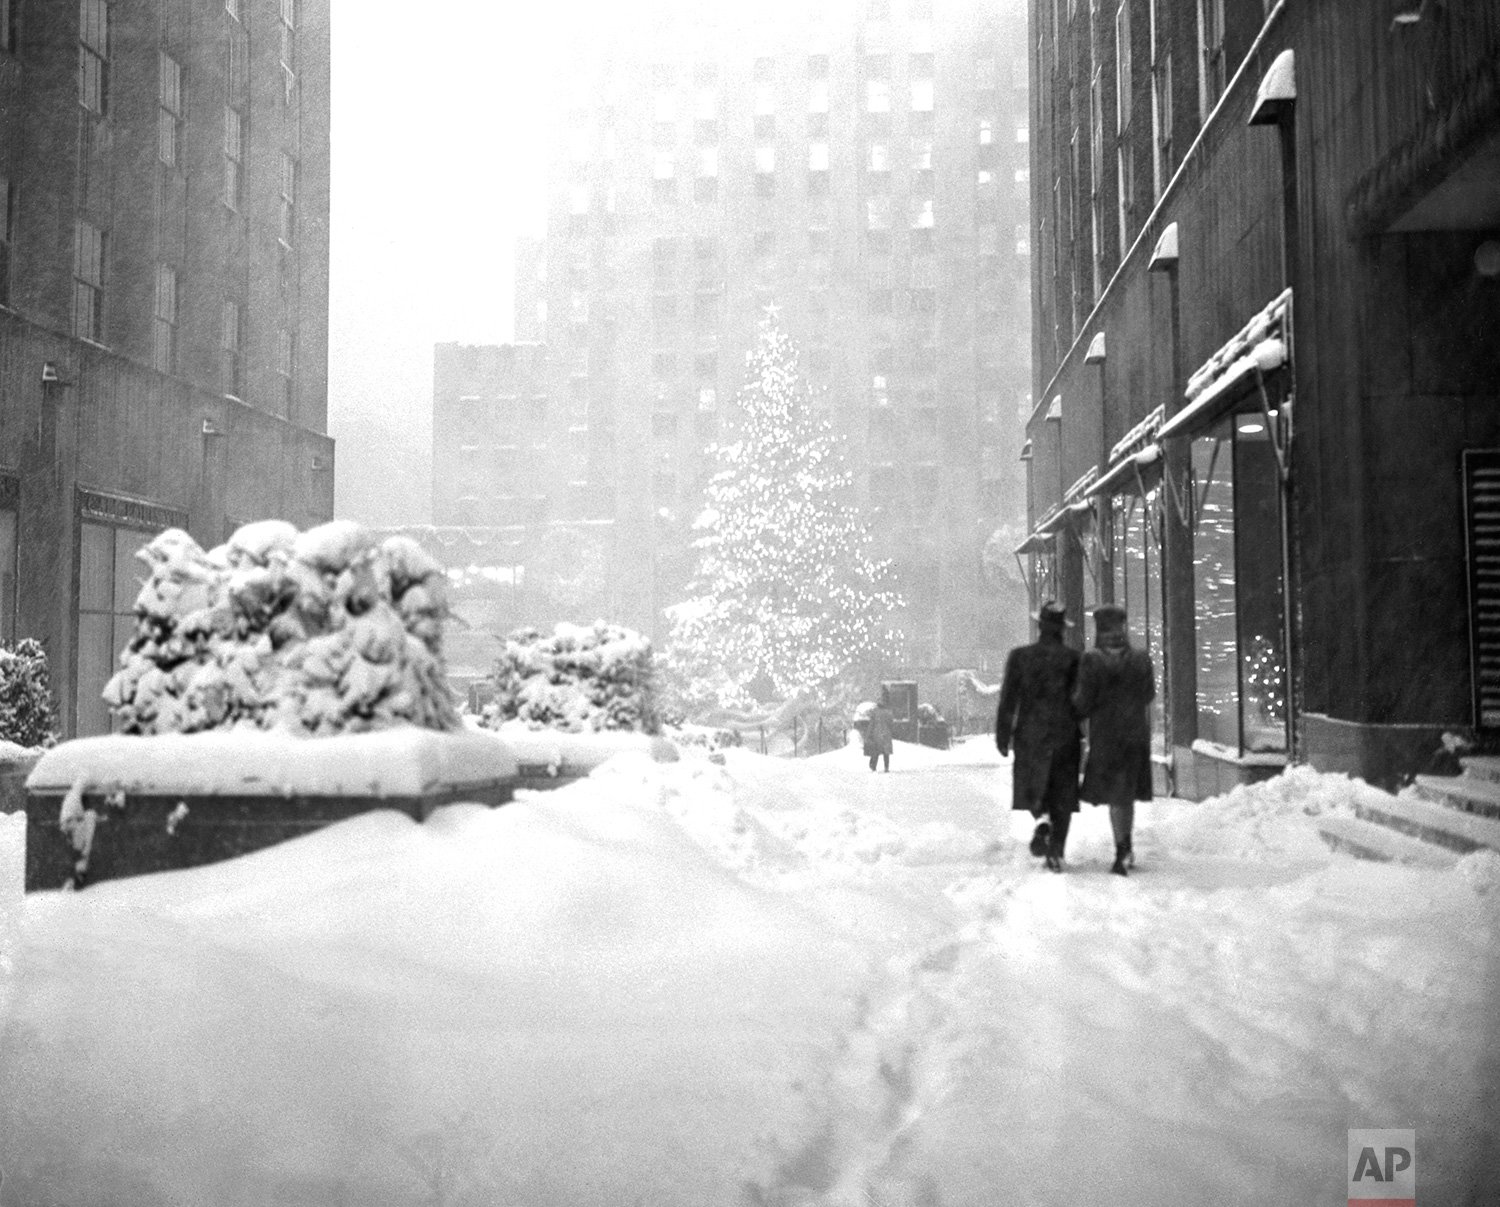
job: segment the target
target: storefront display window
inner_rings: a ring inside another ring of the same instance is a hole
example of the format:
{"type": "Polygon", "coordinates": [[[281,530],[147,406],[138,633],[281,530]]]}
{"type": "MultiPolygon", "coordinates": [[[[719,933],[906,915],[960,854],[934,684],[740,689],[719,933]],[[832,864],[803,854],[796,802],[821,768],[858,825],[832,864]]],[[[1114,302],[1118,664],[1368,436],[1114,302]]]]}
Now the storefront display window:
{"type": "Polygon", "coordinates": [[[1192,482],[1195,617],[1199,738],[1243,752],[1285,752],[1286,693],[1282,609],[1278,470],[1274,453],[1260,415],[1227,416],[1192,442],[1192,482]]]}
{"type": "Polygon", "coordinates": [[[150,532],[84,521],[80,526],[79,565],[79,600],[76,689],[76,732],[79,737],[110,733],[112,719],[100,693],[116,668],[119,655],[134,633],[133,606],[145,573],[134,553],[152,537],[150,532]]]}

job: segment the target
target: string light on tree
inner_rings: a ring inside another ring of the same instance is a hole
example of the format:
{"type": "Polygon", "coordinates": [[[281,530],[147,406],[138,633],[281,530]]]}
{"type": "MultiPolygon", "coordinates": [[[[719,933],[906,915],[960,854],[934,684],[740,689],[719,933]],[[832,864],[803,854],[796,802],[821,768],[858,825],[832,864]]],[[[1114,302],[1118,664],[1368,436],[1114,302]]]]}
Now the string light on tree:
{"type": "Polygon", "coordinates": [[[688,599],[670,609],[672,657],[684,675],[716,680],[721,703],[745,703],[747,685],[758,676],[769,680],[782,696],[824,687],[862,663],[875,660],[897,640],[887,619],[903,602],[887,585],[890,565],[870,557],[871,535],[848,498],[852,481],[829,423],[814,414],[812,390],[800,373],[796,346],[780,325],[775,303],[765,308],[726,440],[711,450],[715,466],[696,525],[697,574],[688,599]]]}

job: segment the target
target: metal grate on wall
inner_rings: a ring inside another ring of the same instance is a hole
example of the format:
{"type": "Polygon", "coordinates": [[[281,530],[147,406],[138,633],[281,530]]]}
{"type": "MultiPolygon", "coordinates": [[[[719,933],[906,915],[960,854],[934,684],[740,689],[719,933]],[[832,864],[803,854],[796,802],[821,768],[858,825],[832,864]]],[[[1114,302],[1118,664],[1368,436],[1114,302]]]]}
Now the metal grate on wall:
{"type": "Polygon", "coordinates": [[[1474,725],[1480,729],[1500,729],[1500,450],[1466,450],[1463,455],[1463,468],[1470,605],[1471,671],[1474,701],[1474,725]]]}

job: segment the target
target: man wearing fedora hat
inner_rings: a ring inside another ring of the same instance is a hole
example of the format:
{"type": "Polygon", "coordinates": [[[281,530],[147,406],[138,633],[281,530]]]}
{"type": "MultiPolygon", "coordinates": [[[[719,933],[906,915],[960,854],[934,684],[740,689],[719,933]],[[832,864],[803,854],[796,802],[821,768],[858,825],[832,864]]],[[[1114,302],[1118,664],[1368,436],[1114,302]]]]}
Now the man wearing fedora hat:
{"type": "Polygon", "coordinates": [[[1078,785],[1080,758],[1080,733],[1072,702],[1080,656],[1062,640],[1069,623],[1064,608],[1047,600],[1033,617],[1040,629],[1037,642],[1013,649],[1007,657],[996,720],[996,745],[1003,756],[1013,750],[1013,808],[1028,810],[1039,822],[1030,844],[1033,855],[1044,855],[1047,869],[1060,873],[1072,814],[1078,810],[1078,785]]]}
{"type": "Polygon", "coordinates": [[[1156,695],[1154,668],[1150,655],[1129,645],[1125,609],[1107,604],[1095,609],[1096,647],[1083,654],[1073,701],[1077,715],[1089,722],[1089,747],[1081,790],[1082,799],[1109,806],[1116,853],[1111,872],[1125,877],[1134,861],[1132,835],[1135,801],[1152,799],[1150,703],[1156,695]]]}

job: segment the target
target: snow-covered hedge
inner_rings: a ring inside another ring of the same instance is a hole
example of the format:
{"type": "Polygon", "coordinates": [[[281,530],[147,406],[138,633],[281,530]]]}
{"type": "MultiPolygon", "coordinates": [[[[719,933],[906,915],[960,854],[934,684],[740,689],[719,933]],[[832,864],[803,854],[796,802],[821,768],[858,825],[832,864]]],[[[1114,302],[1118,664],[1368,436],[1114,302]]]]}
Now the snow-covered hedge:
{"type": "Polygon", "coordinates": [[[0,643],[0,739],[24,747],[49,747],[56,739],[58,728],[57,710],[50,686],[47,655],[37,640],[26,638],[13,643],[0,643]]]}
{"type": "Polygon", "coordinates": [[[495,669],[495,699],[484,709],[484,724],[495,728],[509,720],[521,720],[533,728],[552,728],[572,732],[608,730],[630,730],[656,734],[660,726],[651,642],[641,633],[600,620],[590,627],[561,623],[548,635],[530,627],[511,633],[495,669]]]}
{"type": "Polygon", "coordinates": [[[206,553],[185,531],[168,529],[139,551],[151,572],[135,603],[136,631],[103,695],[125,733],[186,733],[229,728],[282,728],[311,735],[364,731],[406,722],[433,729],[453,729],[459,722],[444,676],[441,627],[447,612],[443,569],[410,538],[395,536],[379,544],[360,526],[341,520],[300,533],[284,521],[264,521],[241,527],[227,543],[206,553]]]}

